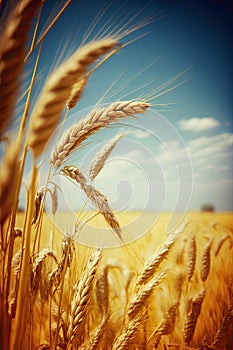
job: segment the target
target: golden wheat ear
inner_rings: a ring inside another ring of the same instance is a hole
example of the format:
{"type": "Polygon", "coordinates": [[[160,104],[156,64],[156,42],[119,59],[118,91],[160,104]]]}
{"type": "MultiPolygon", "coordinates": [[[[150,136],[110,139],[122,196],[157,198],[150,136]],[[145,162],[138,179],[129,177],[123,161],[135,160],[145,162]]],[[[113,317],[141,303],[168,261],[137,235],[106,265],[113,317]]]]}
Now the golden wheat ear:
{"type": "Polygon", "coordinates": [[[89,178],[93,181],[100,172],[104,166],[105,163],[113,150],[118,142],[123,136],[123,133],[120,133],[118,134],[106,144],[104,146],[95,156],[90,166],[89,171],[89,178]]]}
{"type": "Polygon", "coordinates": [[[45,145],[57,126],[64,108],[70,96],[72,88],[78,79],[82,78],[87,71],[88,67],[94,63],[98,58],[106,53],[114,47],[117,43],[115,39],[110,38],[106,38],[101,40],[91,42],[79,48],[68,60],[55,70],[47,80],[32,112],[27,143],[37,157],[43,152],[45,145]]]}
{"type": "Polygon", "coordinates": [[[88,114],[85,118],[81,119],[79,123],[76,123],[67,130],[63,135],[61,139],[57,144],[51,155],[50,162],[55,168],[59,168],[70,154],[84,141],[89,137],[102,128],[106,128],[111,123],[127,117],[131,117],[137,114],[144,114],[150,105],[142,101],[120,101],[113,103],[109,106],[105,108],[94,109],[93,111],[88,114]]]}
{"type": "Polygon", "coordinates": [[[3,132],[13,116],[15,106],[19,89],[20,77],[24,65],[25,49],[27,39],[27,35],[32,21],[37,10],[42,1],[43,0],[26,0],[22,1],[19,1],[10,15],[6,23],[5,28],[1,34],[0,41],[0,84],[1,88],[0,99],[0,133],[3,132]]]}
{"type": "Polygon", "coordinates": [[[92,203],[99,211],[104,217],[106,221],[121,240],[122,238],[122,234],[120,226],[112,210],[109,205],[106,197],[99,191],[92,186],[87,184],[87,181],[85,177],[80,170],[80,169],[74,166],[66,166],[62,169],[62,173],[66,176],[74,180],[79,184],[81,188],[92,203]]]}

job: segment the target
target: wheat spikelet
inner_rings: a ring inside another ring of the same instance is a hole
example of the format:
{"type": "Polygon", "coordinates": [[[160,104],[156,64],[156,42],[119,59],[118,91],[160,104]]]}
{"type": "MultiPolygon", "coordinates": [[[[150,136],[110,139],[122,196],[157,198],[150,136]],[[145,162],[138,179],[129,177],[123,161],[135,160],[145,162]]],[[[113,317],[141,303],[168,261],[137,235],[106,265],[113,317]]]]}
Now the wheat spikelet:
{"type": "Polygon", "coordinates": [[[3,160],[1,164],[0,181],[0,205],[1,209],[0,214],[0,222],[3,223],[6,218],[9,214],[13,206],[15,193],[17,182],[18,165],[19,149],[17,143],[11,143],[7,149],[3,160]]]}
{"type": "Polygon", "coordinates": [[[44,199],[44,194],[45,196],[46,189],[45,187],[41,187],[37,192],[35,198],[35,205],[33,217],[32,222],[32,224],[36,224],[38,220],[41,207],[43,199],[44,199]]]}
{"type": "Polygon", "coordinates": [[[55,252],[47,248],[46,248],[39,252],[40,253],[35,254],[34,259],[32,266],[32,271],[35,272],[45,260],[48,257],[52,257],[57,264],[57,258],[55,252]]]}
{"type": "Polygon", "coordinates": [[[95,62],[99,57],[107,52],[116,45],[116,40],[109,38],[91,42],[81,47],[48,78],[32,112],[30,127],[28,138],[28,144],[36,156],[41,154],[48,140],[54,131],[58,123],[63,110],[66,103],[69,98],[74,83],[85,74],[89,66],[95,62]]]}
{"type": "Polygon", "coordinates": [[[142,114],[146,111],[149,106],[147,103],[140,101],[120,101],[112,104],[108,107],[100,109],[96,109],[91,112],[84,118],[79,122],[75,124],[64,133],[62,139],[57,143],[56,148],[52,153],[50,160],[51,164],[56,168],[60,167],[63,162],[70,154],[73,151],[85,140],[90,136],[101,128],[106,127],[112,122],[116,122],[117,120],[138,114],[142,114]]]}
{"type": "Polygon", "coordinates": [[[69,325],[67,335],[71,343],[78,333],[81,324],[86,314],[87,309],[90,299],[92,289],[98,265],[100,261],[102,255],[102,251],[98,249],[91,256],[78,282],[74,288],[74,294],[73,299],[71,305],[71,312],[69,316],[69,325]]]}
{"type": "Polygon", "coordinates": [[[92,186],[87,184],[86,182],[86,178],[85,177],[79,169],[79,168],[72,166],[67,166],[63,168],[62,168],[61,172],[65,175],[75,180],[79,183],[81,188],[82,188],[86,195],[94,205],[104,217],[106,221],[121,240],[122,238],[120,226],[115,216],[110,207],[106,198],[101,192],[97,190],[92,186]]]}
{"type": "Polygon", "coordinates": [[[18,275],[20,271],[20,267],[22,254],[22,250],[21,249],[13,256],[11,264],[13,271],[16,276],[18,275]]]}
{"type": "Polygon", "coordinates": [[[162,261],[166,258],[171,248],[175,242],[176,238],[180,232],[184,230],[185,225],[181,225],[180,228],[179,228],[170,235],[168,237],[161,247],[157,250],[155,254],[153,255],[147,260],[143,269],[139,275],[136,284],[136,288],[139,288],[141,284],[142,284],[148,281],[154,273],[159,266],[162,261]]]}
{"type": "Polygon", "coordinates": [[[65,175],[69,177],[74,180],[80,185],[80,186],[82,190],[87,182],[87,181],[85,177],[82,173],[80,169],[78,167],[72,166],[66,166],[62,168],[61,172],[65,175]]]}
{"type": "Polygon", "coordinates": [[[105,317],[108,312],[109,302],[109,295],[108,276],[108,271],[109,267],[110,266],[106,265],[98,278],[96,283],[95,294],[98,305],[100,309],[101,315],[104,315],[105,317]]]}
{"type": "Polygon", "coordinates": [[[122,234],[121,229],[119,223],[111,209],[106,198],[102,193],[91,186],[89,185],[85,185],[84,188],[83,188],[87,196],[100,212],[104,217],[106,221],[121,240],[122,238],[122,234]]]}
{"type": "Polygon", "coordinates": [[[41,0],[25,0],[23,1],[19,1],[15,8],[11,13],[1,34],[0,41],[0,85],[1,89],[0,98],[0,133],[2,133],[12,117],[17,99],[17,94],[19,90],[20,75],[23,69],[24,64],[25,48],[27,39],[27,35],[32,21],[37,9],[41,3],[41,0]]]}
{"type": "Polygon", "coordinates": [[[142,325],[142,315],[140,315],[130,321],[123,329],[121,333],[114,342],[113,347],[112,345],[112,350],[120,350],[129,349],[130,344],[133,342],[139,329],[140,325],[142,325]]]}
{"type": "Polygon", "coordinates": [[[177,295],[177,300],[180,300],[181,297],[183,284],[185,277],[182,271],[177,277],[175,287],[176,287],[177,295]]]}
{"type": "Polygon", "coordinates": [[[82,95],[82,93],[87,83],[87,79],[88,78],[84,77],[80,79],[73,85],[71,92],[71,93],[67,102],[66,105],[68,109],[69,110],[75,107],[78,102],[80,99],[82,95]]]}
{"type": "Polygon", "coordinates": [[[60,285],[61,278],[64,272],[65,266],[69,267],[71,263],[75,249],[74,243],[69,236],[68,236],[63,239],[62,244],[62,258],[55,269],[50,273],[50,279],[49,283],[51,288],[53,284],[56,286],[60,285]]]}
{"type": "Polygon", "coordinates": [[[185,320],[183,332],[183,336],[185,343],[189,345],[192,339],[194,334],[197,321],[198,318],[201,310],[202,303],[206,293],[205,290],[202,290],[197,297],[191,300],[191,309],[188,313],[185,320]]]}
{"type": "Polygon", "coordinates": [[[93,350],[97,349],[104,334],[106,329],[106,325],[108,320],[108,318],[105,318],[101,324],[92,332],[88,338],[78,349],[81,350],[93,350]]]}
{"type": "Polygon", "coordinates": [[[219,241],[217,244],[216,248],[214,253],[216,257],[218,255],[225,241],[231,237],[227,234],[228,235],[223,236],[219,241]]]}
{"type": "Polygon", "coordinates": [[[172,333],[173,329],[174,329],[176,314],[178,305],[180,305],[176,302],[174,302],[169,308],[165,314],[163,319],[156,332],[156,333],[160,335],[164,335],[172,333]]]}
{"type": "Polygon", "coordinates": [[[227,338],[229,330],[233,328],[232,326],[233,324],[233,312],[232,310],[228,310],[228,311],[223,318],[223,319],[220,325],[219,326],[217,333],[212,344],[212,346],[216,349],[220,349],[220,346],[224,340],[225,339],[227,338]]]}
{"type": "Polygon", "coordinates": [[[115,147],[118,142],[123,136],[123,135],[124,134],[120,133],[117,135],[106,144],[95,157],[92,162],[90,166],[89,173],[89,178],[93,181],[100,172],[102,169],[105,163],[112,151],[115,147]]]}
{"type": "Polygon", "coordinates": [[[210,240],[204,248],[202,252],[201,261],[201,278],[203,282],[206,281],[206,280],[208,277],[210,269],[210,263],[211,261],[210,252],[213,241],[214,240],[210,240]]]}
{"type": "Polygon", "coordinates": [[[160,324],[151,335],[148,340],[148,344],[150,342],[152,338],[155,338],[155,342],[157,346],[162,336],[162,335],[166,335],[172,333],[173,330],[175,325],[175,321],[177,309],[179,304],[178,302],[174,302],[169,308],[165,314],[160,324]]]}
{"type": "Polygon", "coordinates": [[[52,214],[55,215],[57,211],[58,207],[58,201],[57,186],[54,185],[53,188],[52,192],[51,190],[50,193],[51,197],[52,209],[52,214]]]}
{"type": "Polygon", "coordinates": [[[165,272],[162,272],[156,276],[146,285],[141,288],[141,290],[134,295],[131,300],[128,309],[128,316],[131,318],[135,317],[135,315],[139,313],[144,306],[145,306],[155,287],[162,282],[166,274],[165,272]]]}
{"type": "Polygon", "coordinates": [[[45,260],[49,257],[53,258],[56,263],[57,263],[57,259],[55,253],[51,250],[50,250],[46,248],[41,251],[35,254],[33,258],[34,258],[30,266],[31,270],[30,271],[30,283],[31,293],[32,291],[35,295],[36,294],[41,284],[42,288],[41,289],[43,295],[47,297],[46,298],[47,300],[48,293],[47,293],[49,289],[49,283],[47,279],[47,278],[42,281],[42,272],[41,274],[42,269],[42,265],[45,260]],[[45,287],[46,284],[46,289],[45,287]]]}
{"type": "Polygon", "coordinates": [[[187,252],[186,269],[187,273],[188,281],[190,281],[193,275],[195,269],[196,259],[196,240],[194,235],[192,233],[192,235],[189,239],[187,245],[187,252]]]}
{"type": "Polygon", "coordinates": [[[22,237],[23,231],[21,228],[16,228],[16,227],[13,229],[14,239],[18,237],[22,237]]]}

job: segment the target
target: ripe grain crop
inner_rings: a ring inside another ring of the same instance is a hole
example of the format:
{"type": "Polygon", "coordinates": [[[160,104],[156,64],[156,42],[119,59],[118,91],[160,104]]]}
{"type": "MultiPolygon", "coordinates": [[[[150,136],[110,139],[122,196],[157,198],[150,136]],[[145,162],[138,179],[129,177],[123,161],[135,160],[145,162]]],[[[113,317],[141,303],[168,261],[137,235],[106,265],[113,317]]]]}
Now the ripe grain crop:
{"type": "MultiPolygon", "coordinates": [[[[132,25],[141,12],[121,20],[116,13],[108,18],[99,31],[93,34],[98,27],[95,19],[78,46],[68,51],[66,59],[55,63],[56,67],[40,81],[39,62],[46,52],[44,42],[50,38],[52,26],[59,26],[59,20],[72,0],[62,1],[48,19],[48,23],[40,30],[46,16],[46,1],[40,0],[11,1],[5,8],[0,47],[0,109],[2,154],[0,180],[1,229],[0,238],[0,349],[5,350],[59,350],[92,349],[102,350],[145,349],[200,349],[227,350],[232,347],[232,279],[233,259],[232,252],[233,232],[230,214],[191,213],[188,222],[184,221],[167,236],[166,227],[170,217],[165,212],[155,225],[137,241],[129,243],[125,240],[128,229],[122,224],[126,218],[135,220],[137,212],[115,213],[111,200],[105,194],[105,189],[99,188],[96,180],[106,168],[106,161],[112,157],[111,152],[123,142],[124,130],[117,131],[86,166],[85,170],[79,156],[102,130],[117,129],[124,119],[144,118],[148,110],[154,108],[151,97],[157,97],[175,88],[169,86],[182,76],[183,72],[144,96],[116,100],[102,105],[98,101],[92,109],[82,113],[82,118],[67,128],[66,124],[72,112],[79,108],[79,102],[88,90],[90,78],[95,85],[95,72],[105,68],[105,63],[126,46],[137,41],[137,37],[124,44],[124,38],[151,21],[150,15],[132,25]],[[78,211],[73,211],[76,220],[69,229],[60,229],[58,221],[70,222],[71,207],[66,213],[61,210],[65,197],[59,181],[69,183],[76,197],[84,195],[83,207],[78,211]],[[97,233],[101,226],[119,245],[105,250],[102,238],[97,233]],[[89,235],[96,234],[95,247],[78,241],[84,229],[88,243],[89,235]],[[23,106],[21,119],[16,118],[15,108],[19,99],[23,106]],[[21,192],[25,191],[25,210],[20,212],[19,203],[21,192]],[[28,72],[30,79],[24,92],[23,72],[28,72]],[[13,123],[19,124],[15,134],[9,129],[13,123]],[[87,210],[87,205],[92,205],[92,210],[87,210]]],[[[148,216],[155,217],[155,213],[147,213],[148,216]]],[[[104,12],[99,15],[99,20],[104,16],[104,12]]]]}

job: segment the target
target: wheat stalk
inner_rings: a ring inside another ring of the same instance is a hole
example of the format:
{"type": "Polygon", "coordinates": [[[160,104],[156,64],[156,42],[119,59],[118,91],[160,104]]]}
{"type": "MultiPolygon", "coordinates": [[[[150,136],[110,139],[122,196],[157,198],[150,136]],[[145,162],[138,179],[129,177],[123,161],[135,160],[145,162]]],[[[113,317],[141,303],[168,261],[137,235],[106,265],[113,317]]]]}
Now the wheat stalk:
{"type": "Polygon", "coordinates": [[[155,254],[150,257],[146,262],[143,268],[138,277],[136,284],[136,288],[139,288],[141,284],[142,284],[148,281],[155,272],[157,268],[158,268],[160,264],[167,256],[168,255],[171,248],[175,242],[177,237],[184,229],[186,225],[182,225],[176,230],[171,234],[170,234],[166,240],[162,245],[155,253],[155,254]]]}
{"type": "Polygon", "coordinates": [[[192,299],[191,302],[191,309],[188,313],[185,320],[183,332],[183,336],[185,343],[189,345],[193,337],[195,331],[197,320],[200,314],[202,304],[206,293],[203,289],[198,295],[197,297],[192,299]]]}
{"type": "Polygon", "coordinates": [[[208,277],[210,269],[210,263],[211,261],[210,252],[213,241],[212,238],[206,245],[203,250],[202,252],[201,259],[201,273],[200,271],[202,281],[205,282],[208,277]]]}
{"type": "Polygon", "coordinates": [[[187,252],[186,269],[187,273],[188,281],[190,281],[193,275],[195,269],[196,259],[196,240],[194,235],[192,234],[188,241],[187,246],[187,252]]]}
{"type": "Polygon", "coordinates": [[[19,89],[20,76],[24,66],[25,48],[29,29],[35,13],[42,1],[40,0],[25,0],[23,1],[19,1],[15,8],[11,13],[1,34],[0,41],[0,78],[1,76],[0,84],[1,88],[0,101],[0,133],[2,133],[12,117],[16,103],[19,89]]]}
{"type": "Polygon", "coordinates": [[[116,45],[116,40],[109,38],[91,42],[81,47],[64,63],[57,69],[52,74],[47,80],[32,112],[29,133],[27,142],[29,147],[31,148],[36,156],[41,154],[48,140],[54,131],[58,123],[63,110],[66,103],[69,98],[72,89],[75,82],[85,74],[89,66],[95,62],[99,57],[107,52],[116,45]]]}
{"type": "Polygon", "coordinates": [[[162,272],[156,276],[149,282],[140,289],[132,298],[129,305],[128,310],[128,315],[131,319],[140,312],[142,308],[146,305],[148,300],[152,294],[153,291],[156,286],[161,283],[164,278],[166,274],[165,272],[162,272]]]}
{"type": "Polygon", "coordinates": [[[116,145],[123,136],[123,133],[120,133],[117,135],[112,139],[97,153],[90,166],[89,171],[89,178],[93,181],[100,172],[102,169],[106,161],[115,147],[116,145]]]}
{"type": "Polygon", "coordinates": [[[64,133],[62,139],[57,143],[56,148],[52,153],[50,160],[51,165],[52,165],[56,168],[60,167],[67,157],[85,140],[90,136],[101,128],[107,127],[111,122],[115,122],[121,119],[129,116],[133,116],[137,114],[142,114],[146,111],[149,106],[147,103],[140,101],[120,101],[112,104],[109,107],[96,109],[91,112],[84,118],[79,122],[75,124],[64,133]]]}
{"type": "Polygon", "coordinates": [[[73,299],[71,305],[71,311],[69,317],[69,325],[67,334],[70,344],[78,333],[81,324],[83,320],[86,315],[86,313],[90,299],[91,293],[93,286],[94,280],[96,276],[96,272],[102,255],[102,251],[98,248],[90,257],[86,267],[83,271],[81,276],[74,288],[74,294],[73,299]]]}
{"type": "Polygon", "coordinates": [[[87,184],[85,176],[82,173],[79,168],[72,166],[67,166],[61,169],[63,174],[71,178],[76,180],[78,182],[88,198],[104,217],[106,221],[120,239],[122,239],[122,235],[120,226],[114,214],[111,209],[105,196],[99,191],[92,186],[87,184]]]}

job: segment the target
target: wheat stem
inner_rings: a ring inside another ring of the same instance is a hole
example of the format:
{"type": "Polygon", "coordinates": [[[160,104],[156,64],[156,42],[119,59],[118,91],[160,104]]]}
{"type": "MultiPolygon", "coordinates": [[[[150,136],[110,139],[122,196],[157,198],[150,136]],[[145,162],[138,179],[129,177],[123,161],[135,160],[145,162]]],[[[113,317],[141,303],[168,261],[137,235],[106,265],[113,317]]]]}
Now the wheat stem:
{"type": "Polygon", "coordinates": [[[24,226],[24,230],[25,242],[22,260],[20,275],[17,303],[15,322],[11,340],[11,348],[17,350],[23,349],[23,337],[27,321],[27,314],[29,299],[28,301],[29,283],[29,275],[30,253],[31,229],[31,223],[33,212],[35,192],[36,181],[37,175],[37,169],[35,163],[33,165],[29,195],[29,200],[27,208],[27,214],[24,226]]]}

